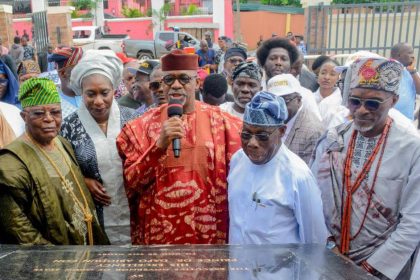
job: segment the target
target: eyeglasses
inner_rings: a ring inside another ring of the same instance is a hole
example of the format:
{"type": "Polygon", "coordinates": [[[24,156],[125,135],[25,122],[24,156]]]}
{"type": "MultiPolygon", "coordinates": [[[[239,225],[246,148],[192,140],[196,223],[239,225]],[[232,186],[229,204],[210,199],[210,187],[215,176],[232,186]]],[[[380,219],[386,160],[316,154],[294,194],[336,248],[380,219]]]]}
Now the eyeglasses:
{"type": "Polygon", "coordinates": [[[356,107],[354,108],[358,108],[363,104],[364,108],[370,111],[377,111],[380,106],[380,105],[384,103],[388,100],[392,98],[392,96],[391,96],[381,101],[374,99],[363,99],[356,97],[349,97],[349,106],[356,107]]]}
{"type": "Polygon", "coordinates": [[[153,91],[155,91],[159,90],[160,86],[161,86],[161,82],[157,81],[153,81],[155,82],[150,82],[149,85],[149,89],[153,91]]]}
{"type": "Polygon", "coordinates": [[[162,78],[163,83],[169,86],[173,85],[176,79],[177,80],[182,84],[180,85],[185,85],[191,82],[191,80],[197,77],[198,76],[192,76],[192,77],[186,74],[174,75],[170,74],[165,76],[162,78]]]}
{"type": "Polygon", "coordinates": [[[0,79],[0,86],[7,86],[9,81],[8,79],[0,79]]]}
{"type": "Polygon", "coordinates": [[[240,135],[242,140],[248,141],[251,140],[251,139],[254,135],[257,141],[265,142],[269,140],[271,135],[277,130],[273,130],[272,132],[268,133],[261,133],[253,134],[246,131],[242,131],[240,135]]]}
{"type": "Polygon", "coordinates": [[[299,97],[298,95],[297,95],[293,97],[288,99],[284,98],[283,98],[286,104],[288,104],[295,99],[299,97]]]}
{"type": "Polygon", "coordinates": [[[50,111],[38,110],[22,110],[25,112],[29,114],[30,118],[35,119],[43,119],[49,115],[55,119],[61,118],[62,114],[62,113],[61,109],[54,109],[50,111]]]}

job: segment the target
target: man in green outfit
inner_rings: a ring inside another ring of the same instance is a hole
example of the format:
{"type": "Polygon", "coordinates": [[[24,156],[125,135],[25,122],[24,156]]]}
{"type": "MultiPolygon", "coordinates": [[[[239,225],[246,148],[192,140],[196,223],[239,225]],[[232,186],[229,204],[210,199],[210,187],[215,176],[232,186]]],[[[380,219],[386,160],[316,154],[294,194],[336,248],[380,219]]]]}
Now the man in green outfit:
{"type": "Polygon", "coordinates": [[[72,149],[69,143],[58,135],[62,118],[59,94],[53,82],[45,78],[31,78],[20,86],[19,98],[23,109],[21,115],[26,125],[26,132],[21,136],[0,151],[0,243],[7,244],[27,244],[84,245],[109,244],[108,238],[101,228],[97,218],[94,205],[79,168],[72,149]]]}

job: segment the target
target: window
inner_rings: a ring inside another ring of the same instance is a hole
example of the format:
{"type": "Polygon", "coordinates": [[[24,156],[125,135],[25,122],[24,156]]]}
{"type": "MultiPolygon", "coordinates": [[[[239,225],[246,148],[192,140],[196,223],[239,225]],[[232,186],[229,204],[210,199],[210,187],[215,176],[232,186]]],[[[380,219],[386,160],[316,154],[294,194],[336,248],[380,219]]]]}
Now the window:
{"type": "Polygon", "coordinates": [[[20,14],[31,13],[31,4],[30,0],[19,0],[17,1],[13,1],[12,6],[13,4],[13,13],[16,14],[20,14]]]}
{"type": "Polygon", "coordinates": [[[109,7],[109,3],[108,2],[110,1],[106,0],[103,0],[103,5],[104,9],[108,9],[109,7]]]}
{"type": "Polygon", "coordinates": [[[73,34],[73,39],[83,39],[88,38],[90,37],[90,33],[92,33],[88,30],[82,30],[78,31],[74,31],[73,34]]]}
{"type": "Polygon", "coordinates": [[[159,40],[163,41],[167,41],[172,40],[174,39],[173,34],[174,33],[163,32],[159,34],[159,40]]]}

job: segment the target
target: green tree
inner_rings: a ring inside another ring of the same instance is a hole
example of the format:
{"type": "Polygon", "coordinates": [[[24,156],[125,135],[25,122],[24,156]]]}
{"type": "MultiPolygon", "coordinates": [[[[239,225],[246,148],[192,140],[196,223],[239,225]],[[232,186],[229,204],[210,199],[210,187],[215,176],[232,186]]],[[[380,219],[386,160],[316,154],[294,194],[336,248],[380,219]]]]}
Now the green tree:
{"type": "Polygon", "coordinates": [[[181,14],[185,16],[188,15],[195,15],[200,13],[199,9],[196,5],[192,4],[191,4],[186,8],[184,7],[181,12],[181,14]]]}
{"type": "Polygon", "coordinates": [[[133,18],[144,17],[144,15],[139,9],[133,8],[123,7],[122,11],[122,15],[123,15],[128,18],[133,18]]]}

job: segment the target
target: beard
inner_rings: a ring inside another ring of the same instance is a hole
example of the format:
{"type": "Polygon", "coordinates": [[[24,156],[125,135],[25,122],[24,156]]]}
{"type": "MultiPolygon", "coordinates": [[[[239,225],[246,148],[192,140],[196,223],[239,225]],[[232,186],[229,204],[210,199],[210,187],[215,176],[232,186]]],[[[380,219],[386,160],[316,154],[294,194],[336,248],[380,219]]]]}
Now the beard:
{"type": "Polygon", "coordinates": [[[367,132],[373,129],[375,125],[374,124],[366,125],[362,125],[358,124],[356,120],[354,120],[354,123],[353,121],[356,130],[360,132],[367,132]]]}

